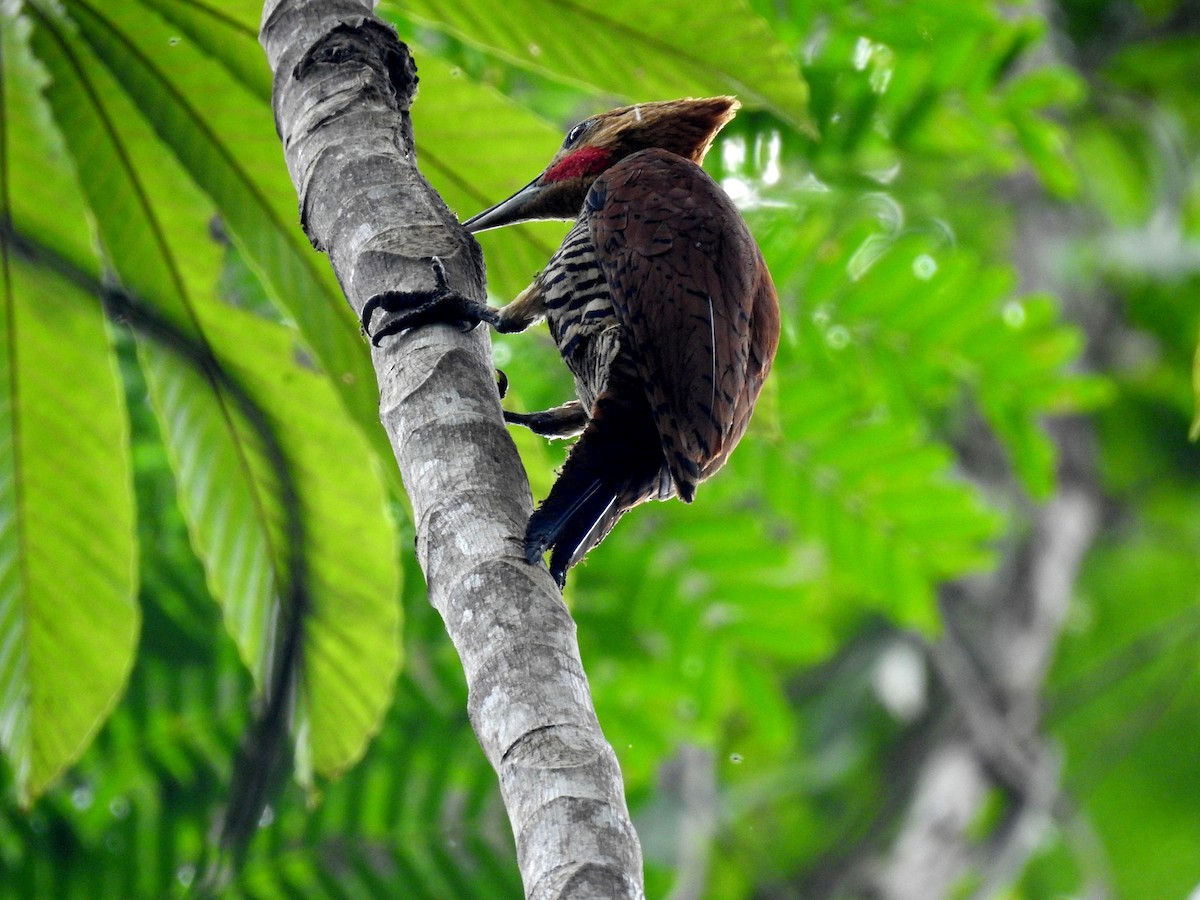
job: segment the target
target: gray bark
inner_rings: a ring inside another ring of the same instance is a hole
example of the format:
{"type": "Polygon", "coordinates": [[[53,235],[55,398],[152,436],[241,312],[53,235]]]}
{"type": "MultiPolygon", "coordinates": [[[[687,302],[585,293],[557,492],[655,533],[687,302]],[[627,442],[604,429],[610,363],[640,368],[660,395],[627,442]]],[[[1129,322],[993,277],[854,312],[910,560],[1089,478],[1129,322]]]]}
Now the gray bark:
{"type": "MultiPolygon", "coordinates": [[[[641,849],[628,815],[616,757],[601,733],[578,652],[574,624],[545,568],[524,562],[522,536],[532,507],[528,482],[503,423],[485,329],[466,333],[438,324],[386,339],[372,352],[381,392],[381,414],[411,502],[417,530],[417,550],[430,595],[462,660],[469,691],[469,716],[486,756],[496,770],[514,833],[527,897],[642,897],[641,849]]],[[[385,290],[428,290],[434,282],[426,257],[443,259],[452,286],[469,298],[484,299],[483,265],[477,245],[417,170],[409,108],[416,88],[415,67],[390,28],[374,17],[369,0],[267,0],[260,37],[274,74],[274,110],[288,166],[300,199],[301,220],[315,247],[326,251],[355,314],[370,296],[385,290]]]]}

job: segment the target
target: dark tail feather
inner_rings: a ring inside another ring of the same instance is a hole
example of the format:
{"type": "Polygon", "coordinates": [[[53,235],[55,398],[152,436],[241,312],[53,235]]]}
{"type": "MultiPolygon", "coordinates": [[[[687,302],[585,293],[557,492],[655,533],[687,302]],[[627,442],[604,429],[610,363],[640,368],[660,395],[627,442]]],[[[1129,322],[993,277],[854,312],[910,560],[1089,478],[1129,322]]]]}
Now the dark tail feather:
{"type": "Polygon", "coordinates": [[[566,524],[598,495],[605,496],[602,481],[594,480],[579,493],[568,497],[566,491],[553,490],[531,517],[527,526],[525,548],[527,561],[532,564],[537,562],[551,545],[555,543],[566,524]]]}
{"type": "Polygon", "coordinates": [[[530,519],[526,534],[526,555],[531,563],[539,560],[547,548],[553,547],[549,568],[560,588],[565,582],[567,569],[578,561],[607,534],[625,509],[617,506],[617,490],[600,479],[594,479],[578,494],[559,487],[566,479],[561,477],[551,494],[530,519]]]}
{"type": "Polygon", "coordinates": [[[575,445],[549,495],[531,518],[526,531],[526,558],[533,564],[551,547],[550,572],[562,586],[568,569],[579,561],[606,536],[624,512],[653,495],[657,495],[664,463],[659,438],[647,403],[641,397],[640,387],[636,393],[612,391],[602,395],[579,441],[575,445]]]}

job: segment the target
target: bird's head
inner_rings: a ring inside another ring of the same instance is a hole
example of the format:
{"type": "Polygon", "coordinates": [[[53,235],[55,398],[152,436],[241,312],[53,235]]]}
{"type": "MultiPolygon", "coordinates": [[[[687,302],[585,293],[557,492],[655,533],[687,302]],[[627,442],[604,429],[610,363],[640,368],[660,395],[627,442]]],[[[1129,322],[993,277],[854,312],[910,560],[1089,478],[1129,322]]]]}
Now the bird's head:
{"type": "Polygon", "coordinates": [[[735,114],[740,105],[735,98],[724,96],[704,99],[685,99],[632,105],[605,112],[577,124],[567,134],[561,147],[541,174],[511,197],[465,221],[463,226],[472,233],[534,219],[571,219],[577,216],[589,189],[598,175],[622,159],[640,150],[659,148],[700,163],[716,135],[735,114]]]}

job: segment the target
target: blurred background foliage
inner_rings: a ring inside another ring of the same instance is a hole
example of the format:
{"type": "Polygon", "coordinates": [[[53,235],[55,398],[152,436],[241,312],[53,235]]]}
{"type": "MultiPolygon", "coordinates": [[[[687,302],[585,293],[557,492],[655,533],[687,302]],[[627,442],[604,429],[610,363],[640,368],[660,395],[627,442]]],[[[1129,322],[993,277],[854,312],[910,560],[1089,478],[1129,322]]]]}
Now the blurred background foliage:
{"type": "MultiPolygon", "coordinates": [[[[645,851],[650,897],[864,896],[910,834],[913,767],[951,728],[954,687],[935,663],[956,599],[983,584],[1010,587],[1057,519],[1045,514],[1071,485],[1095,506],[1082,567],[1060,566],[1062,614],[1038,628],[1048,664],[1037,672],[1032,730],[1057,761],[1054,792],[1020,842],[1007,839],[1030,800],[999,776],[959,829],[966,853],[945,895],[1183,897],[1200,885],[1199,452],[1190,441],[1200,262],[1200,11],[1188,1],[1078,0],[1038,3],[739,0],[479,4],[417,0],[382,4],[418,62],[422,90],[413,113],[422,170],[462,218],[505,196],[541,169],[571,123],[616,103],[722,92],[744,103],[707,162],[744,210],[780,288],[786,335],[750,435],[696,504],[639,509],[574,575],[568,591],[602,723],[619,756],[645,851]]],[[[100,321],[98,291],[115,283],[214,352],[279,433],[299,480],[315,615],[295,785],[268,812],[237,887],[248,896],[516,897],[512,844],[492,775],[466,723],[463,678],[412,560],[412,531],[376,415],[368,354],[324,261],[308,250],[270,119],[270,74],[256,42],[258,5],[187,0],[26,0],[0,9],[0,196],[4,201],[3,449],[0,482],[0,883],[11,896],[155,897],[180,892],[192,881],[264,663],[273,599],[289,578],[277,478],[229,392],[148,339],[100,321]]],[[[571,387],[545,332],[495,340],[515,409],[562,403],[571,387]]],[[[546,224],[482,235],[495,303],[514,295],[549,256],[565,225],[546,224]]],[[[537,497],[545,495],[564,448],[515,431],[537,497]]]]}

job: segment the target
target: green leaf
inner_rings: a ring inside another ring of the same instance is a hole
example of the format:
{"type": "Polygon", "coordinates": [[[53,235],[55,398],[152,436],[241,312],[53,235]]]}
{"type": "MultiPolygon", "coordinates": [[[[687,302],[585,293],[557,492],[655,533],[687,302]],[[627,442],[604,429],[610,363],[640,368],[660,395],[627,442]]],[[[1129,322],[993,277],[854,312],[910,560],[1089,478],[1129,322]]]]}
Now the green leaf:
{"type": "Polygon", "coordinates": [[[1146,131],[1132,123],[1126,129],[1092,123],[1073,129],[1072,145],[1079,162],[1079,170],[1087,188],[1088,197],[1117,227],[1135,227],[1151,214],[1156,201],[1153,183],[1154,173],[1147,144],[1151,138],[1146,131]]]}
{"type": "Polygon", "coordinates": [[[5,246],[4,309],[0,347],[0,506],[5,512],[0,537],[0,743],[13,766],[21,803],[28,805],[84,749],[118,697],[132,665],[139,619],[134,600],[136,559],[129,452],[122,395],[111,356],[104,321],[95,302],[66,283],[13,258],[5,246]]]}
{"type": "Polygon", "coordinates": [[[157,135],[215,203],[230,234],[269,289],[277,304],[292,318],[349,409],[384,459],[391,455],[378,422],[378,400],[373,371],[356,322],[337,285],[329,265],[314,252],[299,227],[295,193],[286,173],[270,109],[264,98],[254,96],[215,58],[204,55],[206,46],[180,38],[180,31],[134,0],[102,5],[73,0],[67,6],[79,24],[78,35],[99,57],[157,135]]]}
{"type": "Polygon", "coordinates": [[[32,56],[27,45],[31,25],[27,17],[21,16],[6,21],[3,64],[5,68],[5,107],[0,125],[7,131],[6,157],[8,190],[3,209],[11,212],[13,223],[21,234],[37,245],[48,248],[80,269],[94,276],[100,273],[93,230],[89,227],[87,206],[80,193],[71,158],[49,108],[40,94],[51,79],[45,67],[32,56]]]}
{"type": "MultiPolygon", "coordinates": [[[[387,707],[399,662],[399,568],[394,556],[394,530],[385,508],[385,490],[362,437],[341,412],[328,380],[308,371],[296,356],[290,332],[240,311],[204,304],[204,331],[222,346],[248,348],[225,359],[228,369],[270,415],[269,424],[283,443],[301,499],[310,610],[305,626],[303,698],[297,725],[300,759],[324,776],[336,776],[360,757],[387,707]]],[[[260,678],[269,652],[269,623],[276,594],[294,573],[283,569],[286,550],[276,473],[270,471],[259,441],[240,417],[231,424],[227,399],[220,403],[198,375],[144,347],[147,372],[180,483],[182,505],[195,543],[201,549],[214,595],[221,599],[226,623],[247,665],[260,678]]]]}
{"type": "Polygon", "coordinates": [[[867,216],[828,222],[820,260],[812,273],[797,273],[797,262],[811,258],[807,243],[820,239],[824,211],[814,219],[812,236],[789,227],[787,217],[774,214],[755,217],[775,279],[801,290],[815,327],[801,331],[801,351],[840,369],[857,369],[863,382],[856,390],[894,415],[915,416],[923,428],[961,402],[964,393],[973,399],[1010,454],[1014,470],[1027,490],[1036,497],[1045,497],[1053,486],[1055,458],[1039,417],[1073,408],[1071,402],[1098,402],[1103,398],[1095,385],[1090,389],[1066,370],[1082,349],[1079,331],[1061,322],[1056,301],[1044,296],[1012,297],[1016,274],[1006,266],[984,264],[971,250],[949,246],[940,238],[910,230],[893,236],[867,216]],[[864,247],[871,248],[868,264],[858,265],[864,247]]]}
{"type": "MultiPolygon", "coordinates": [[[[7,228],[42,230],[46,220],[30,221],[25,215],[62,190],[72,178],[34,87],[40,79],[24,42],[28,22],[7,19],[0,47],[0,209],[13,214],[0,235],[0,512],[0,743],[13,768],[19,801],[27,806],[84,750],[120,694],[131,668],[139,624],[129,445],[123,395],[110,351],[108,332],[97,303],[51,272],[17,256],[7,228]]],[[[79,250],[68,227],[61,240],[79,250]]]]}
{"type": "Polygon", "coordinates": [[[291,331],[246,316],[216,309],[208,330],[221,345],[254,348],[230,356],[231,367],[269,412],[293,465],[303,507],[312,608],[306,623],[302,691],[307,706],[301,710],[300,734],[311,747],[313,769],[326,777],[336,777],[360,757],[379,724],[390,700],[400,661],[400,574],[395,527],[388,510],[386,485],[380,467],[362,434],[342,412],[330,381],[311,372],[297,355],[291,331]]]}
{"type": "MultiPolygon", "coordinates": [[[[385,708],[398,662],[396,588],[398,577],[392,524],[385,513],[381,475],[361,435],[348,418],[328,377],[314,373],[290,331],[215,300],[222,262],[221,248],[206,231],[212,208],[104,68],[58,19],[42,18],[35,45],[55,76],[48,94],[72,150],[112,266],[139,299],[174,324],[202,357],[209,352],[247,390],[282,445],[299,493],[311,614],[305,634],[303,697],[296,724],[302,777],[308,764],[324,774],[336,774],[358,757],[385,708]]],[[[293,575],[285,521],[293,512],[282,508],[280,472],[274,471],[258,431],[230,386],[184,365],[168,349],[142,339],[141,358],[172,461],[189,530],[242,658],[260,681],[271,638],[272,606],[293,575]]]]}
{"type": "Polygon", "coordinates": [[[783,443],[770,452],[763,469],[780,473],[772,497],[788,500],[773,504],[795,527],[818,542],[827,558],[824,580],[829,589],[860,596],[904,624],[931,630],[937,621],[935,591],[942,581],[987,567],[991,556],[988,544],[1000,524],[968,485],[953,478],[950,451],[898,416],[894,419],[879,409],[864,408],[854,384],[835,371],[810,370],[802,377],[788,377],[788,368],[782,368],[780,405],[783,443]]]}
{"type": "Polygon", "coordinates": [[[1066,130],[1056,123],[1021,111],[1012,114],[1012,123],[1016,131],[1019,143],[1026,153],[1031,165],[1049,192],[1060,198],[1070,198],[1075,196],[1079,189],[1079,175],[1067,151],[1068,140],[1066,130]]]}
{"type": "Polygon", "coordinates": [[[439,0],[416,0],[400,6],[400,11],[524,66],[637,102],[706,94],[735,93],[748,107],[768,108],[800,130],[813,132],[807,111],[808,91],[798,68],[764,21],[739,0],[723,0],[701,4],[650,4],[629,0],[519,0],[489,7],[484,15],[476,4],[439,0]]]}
{"type": "MultiPolygon", "coordinates": [[[[262,3],[231,0],[218,6],[179,2],[175,0],[141,0],[142,4],[167,20],[200,50],[217,61],[256,97],[269,103],[272,89],[271,72],[257,38],[257,26],[262,14],[262,3]]],[[[177,46],[179,38],[168,39],[171,46],[177,46]]]]}

